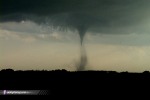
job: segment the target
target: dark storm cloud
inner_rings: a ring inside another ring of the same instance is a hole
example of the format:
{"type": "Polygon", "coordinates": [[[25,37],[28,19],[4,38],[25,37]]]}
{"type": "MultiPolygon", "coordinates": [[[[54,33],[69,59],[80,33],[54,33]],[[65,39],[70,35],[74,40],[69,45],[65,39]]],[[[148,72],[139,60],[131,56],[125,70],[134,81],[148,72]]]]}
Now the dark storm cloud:
{"type": "Polygon", "coordinates": [[[0,21],[11,21],[32,20],[39,23],[43,22],[47,22],[49,21],[45,19],[52,19],[50,22],[55,26],[74,28],[78,30],[86,31],[88,30],[86,29],[93,28],[90,30],[105,33],[119,33],[131,31],[136,29],[136,27],[135,26],[150,16],[149,12],[150,6],[149,8],[150,2],[149,0],[0,0],[0,12],[1,18],[0,16],[0,21]]]}
{"type": "Polygon", "coordinates": [[[31,20],[37,23],[45,23],[56,28],[63,29],[74,29],[78,30],[81,40],[81,44],[85,34],[87,31],[91,31],[99,33],[108,33],[110,34],[117,33],[121,34],[126,33],[149,33],[150,31],[148,27],[143,22],[150,17],[149,10],[150,1],[148,0],[1,0],[0,8],[1,12],[0,22],[11,21],[31,20]]]}

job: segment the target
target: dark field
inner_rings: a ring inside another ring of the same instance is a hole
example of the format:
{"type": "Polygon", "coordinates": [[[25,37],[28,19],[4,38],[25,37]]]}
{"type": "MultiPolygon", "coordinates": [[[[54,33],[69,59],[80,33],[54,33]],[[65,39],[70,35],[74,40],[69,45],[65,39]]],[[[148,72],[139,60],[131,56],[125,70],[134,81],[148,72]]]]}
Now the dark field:
{"type": "Polygon", "coordinates": [[[65,70],[56,70],[48,71],[44,70],[42,71],[34,70],[36,71],[31,70],[25,71],[13,71],[12,69],[9,69],[5,70],[1,70],[0,75],[0,89],[3,90],[30,90],[49,90],[50,95],[80,95],[87,94],[85,95],[98,94],[110,94],[114,92],[115,91],[117,91],[117,93],[121,93],[118,91],[126,91],[126,90],[131,93],[135,90],[138,89],[145,89],[145,85],[146,86],[149,84],[150,78],[150,72],[146,71],[142,73],[133,73],[123,72],[119,73],[114,71],[83,71],[69,72],[65,70]]]}

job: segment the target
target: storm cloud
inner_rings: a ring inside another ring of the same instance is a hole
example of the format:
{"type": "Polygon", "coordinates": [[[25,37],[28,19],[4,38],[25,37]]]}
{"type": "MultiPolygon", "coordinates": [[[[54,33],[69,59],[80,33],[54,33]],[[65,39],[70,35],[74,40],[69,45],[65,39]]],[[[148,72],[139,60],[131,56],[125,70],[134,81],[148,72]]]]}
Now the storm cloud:
{"type": "Polygon", "coordinates": [[[14,21],[31,20],[36,22],[37,23],[42,23],[53,24],[53,26],[58,26],[65,29],[68,28],[74,28],[78,30],[82,27],[82,31],[94,31],[100,33],[117,33],[122,34],[120,33],[143,32],[143,31],[149,33],[150,31],[147,27],[148,21],[150,22],[149,16],[150,18],[149,9],[150,1],[146,0],[93,0],[43,0],[11,0],[1,0],[0,8],[1,12],[0,22],[10,21],[14,21]]]}

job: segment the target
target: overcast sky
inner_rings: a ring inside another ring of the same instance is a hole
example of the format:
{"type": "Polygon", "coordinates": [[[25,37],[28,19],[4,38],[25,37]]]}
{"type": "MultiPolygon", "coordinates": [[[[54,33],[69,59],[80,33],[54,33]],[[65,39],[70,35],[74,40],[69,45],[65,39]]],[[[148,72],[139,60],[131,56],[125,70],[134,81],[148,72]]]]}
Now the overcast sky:
{"type": "Polygon", "coordinates": [[[49,70],[54,69],[60,69],[75,70],[80,61],[80,39],[78,33],[79,29],[84,29],[86,33],[84,37],[84,44],[86,49],[88,60],[86,67],[87,70],[105,70],[124,71],[139,72],[147,70],[150,70],[150,61],[149,63],[150,55],[150,15],[149,11],[150,7],[150,1],[146,0],[1,0],[0,9],[1,11],[0,16],[0,69],[8,68],[28,70],[26,69],[45,69],[49,70]]]}

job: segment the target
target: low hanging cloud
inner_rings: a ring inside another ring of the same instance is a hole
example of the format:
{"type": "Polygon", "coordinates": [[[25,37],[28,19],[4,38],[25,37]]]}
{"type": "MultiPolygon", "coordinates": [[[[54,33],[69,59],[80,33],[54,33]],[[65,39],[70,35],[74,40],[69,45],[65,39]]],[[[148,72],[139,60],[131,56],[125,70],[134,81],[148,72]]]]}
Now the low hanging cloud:
{"type": "Polygon", "coordinates": [[[32,42],[41,40],[46,41],[62,41],[60,42],[65,41],[72,40],[72,37],[77,38],[78,38],[77,34],[74,34],[74,33],[70,31],[68,35],[68,32],[63,32],[55,30],[54,30],[51,28],[47,26],[45,26],[39,25],[31,21],[22,21],[20,22],[10,22],[0,23],[0,39],[6,39],[4,40],[14,39],[14,40],[16,39],[21,40],[25,42],[32,42]]]}
{"type": "MultiPolygon", "coordinates": [[[[0,23],[0,39],[7,40],[11,39],[16,40],[16,39],[22,41],[30,43],[31,42],[40,41],[38,40],[47,41],[57,41],[61,42],[66,41],[75,42],[79,41],[79,39],[76,31],[63,31],[55,30],[49,26],[41,25],[37,24],[34,22],[30,21],[26,21],[22,20],[21,22],[10,22],[0,23]]],[[[150,34],[144,33],[144,32],[139,33],[121,34],[99,34],[95,32],[87,32],[85,42],[92,43],[108,44],[119,45],[123,45],[140,46],[149,46],[150,44],[150,39],[149,41],[150,35],[150,34]]]]}

